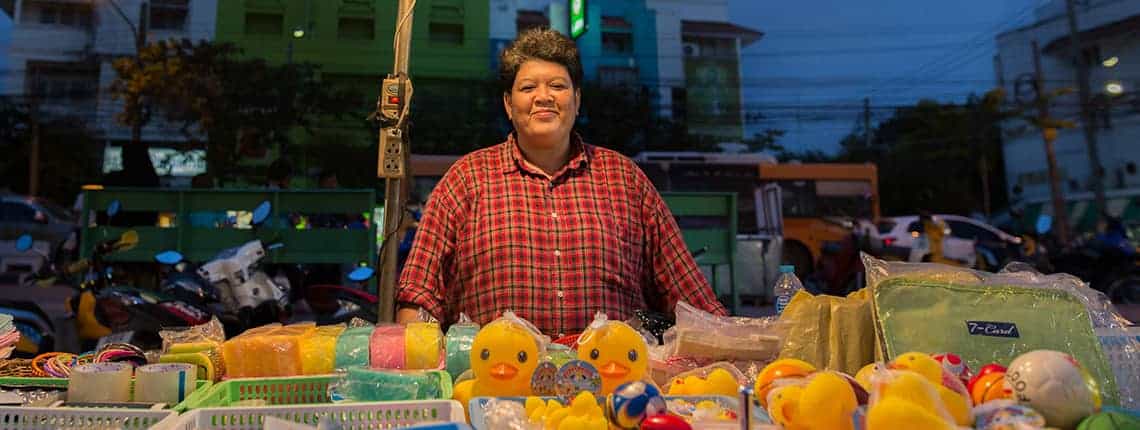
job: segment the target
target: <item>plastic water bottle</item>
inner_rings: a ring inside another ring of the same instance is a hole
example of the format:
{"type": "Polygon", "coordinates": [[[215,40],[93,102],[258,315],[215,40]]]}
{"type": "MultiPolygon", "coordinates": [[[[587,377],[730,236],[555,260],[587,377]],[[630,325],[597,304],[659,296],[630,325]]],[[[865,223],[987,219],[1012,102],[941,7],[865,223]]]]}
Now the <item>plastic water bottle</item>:
{"type": "Polygon", "coordinates": [[[780,274],[774,287],[774,294],[776,298],[776,314],[779,316],[795,294],[804,288],[801,282],[795,275],[795,267],[792,265],[780,265],[780,274]]]}

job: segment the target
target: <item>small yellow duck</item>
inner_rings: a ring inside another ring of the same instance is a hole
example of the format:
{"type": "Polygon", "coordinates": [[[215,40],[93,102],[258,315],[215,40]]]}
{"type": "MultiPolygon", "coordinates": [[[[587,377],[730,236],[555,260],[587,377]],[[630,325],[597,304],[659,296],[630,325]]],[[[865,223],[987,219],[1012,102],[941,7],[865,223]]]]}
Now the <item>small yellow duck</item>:
{"type": "Polygon", "coordinates": [[[873,388],[878,394],[878,400],[868,408],[867,430],[920,429],[955,429],[955,424],[950,416],[946,416],[946,410],[934,384],[914,371],[892,371],[889,378],[876,382],[873,388]]]}
{"type": "Polygon", "coordinates": [[[964,426],[972,426],[974,418],[971,412],[972,403],[967,393],[960,393],[947,387],[945,381],[957,382],[956,378],[952,375],[948,378],[943,374],[947,372],[940,363],[927,354],[915,352],[910,352],[899,356],[888,364],[891,369],[912,371],[920,375],[935,386],[942,402],[947,410],[954,418],[957,424],[964,426]]]}
{"type": "Polygon", "coordinates": [[[629,325],[619,321],[607,321],[603,315],[599,315],[591,325],[580,335],[577,354],[579,359],[588,362],[596,368],[602,377],[602,393],[612,393],[623,384],[643,379],[647,373],[649,359],[647,344],[643,337],[629,325]]]}
{"type": "Polygon", "coordinates": [[[814,429],[847,430],[854,428],[853,415],[859,404],[854,388],[845,376],[835,372],[826,371],[815,373],[805,385],[789,385],[771,389],[772,399],[768,407],[769,414],[773,421],[786,429],[814,429]]]}
{"type": "Polygon", "coordinates": [[[472,397],[493,397],[528,396],[532,394],[530,382],[540,358],[540,342],[536,333],[513,315],[505,316],[486,325],[475,336],[470,354],[471,370],[475,378],[458,382],[453,389],[453,398],[463,405],[468,405],[472,397]]]}
{"type": "Polygon", "coordinates": [[[739,386],[739,382],[736,377],[726,370],[722,368],[715,368],[704,378],[694,375],[687,376],[683,378],[676,378],[671,382],[668,392],[669,395],[719,395],[733,397],[738,395],[739,386]]]}

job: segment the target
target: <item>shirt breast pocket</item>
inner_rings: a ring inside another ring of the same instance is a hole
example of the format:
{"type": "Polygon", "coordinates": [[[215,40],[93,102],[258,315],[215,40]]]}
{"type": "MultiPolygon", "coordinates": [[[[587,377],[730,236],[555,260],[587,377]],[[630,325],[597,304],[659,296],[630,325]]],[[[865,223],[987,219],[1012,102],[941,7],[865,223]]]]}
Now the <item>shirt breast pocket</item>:
{"type": "Polygon", "coordinates": [[[630,214],[629,208],[622,202],[607,201],[603,203],[591,229],[598,232],[599,260],[601,281],[605,285],[613,287],[629,287],[638,285],[642,267],[643,239],[640,227],[630,214]]]}

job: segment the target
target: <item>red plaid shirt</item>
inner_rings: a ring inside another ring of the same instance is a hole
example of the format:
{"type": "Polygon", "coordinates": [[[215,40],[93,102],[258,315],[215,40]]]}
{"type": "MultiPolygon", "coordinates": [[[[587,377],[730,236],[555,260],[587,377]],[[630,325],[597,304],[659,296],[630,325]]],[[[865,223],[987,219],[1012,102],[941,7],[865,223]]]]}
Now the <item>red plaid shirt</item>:
{"type": "Polygon", "coordinates": [[[670,312],[679,299],[721,316],[726,313],[688,251],[675,220],[650,181],[632,161],[614,151],[585,144],[575,135],[572,142],[576,154],[565,167],[550,177],[524,160],[512,134],[506,142],[465,155],[446,173],[429,198],[417,231],[415,241],[399,281],[396,301],[418,305],[446,323],[453,323],[461,311],[484,325],[509,309],[535,324],[542,332],[553,335],[578,333],[591,322],[596,311],[604,311],[610,319],[627,319],[640,307],[670,312]]]}

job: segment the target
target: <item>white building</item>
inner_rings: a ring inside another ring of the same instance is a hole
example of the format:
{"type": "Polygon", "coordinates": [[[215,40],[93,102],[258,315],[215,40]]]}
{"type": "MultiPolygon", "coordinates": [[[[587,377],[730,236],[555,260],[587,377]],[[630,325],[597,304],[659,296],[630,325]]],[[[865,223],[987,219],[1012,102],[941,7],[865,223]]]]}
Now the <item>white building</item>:
{"type": "MultiPolygon", "coordinates": [[[[130,128],[117,124],[113,118],[121,109],[121,102],[112,99],[109,88],[116,76],[112,64],[115,59],[135,54],[134,28],[139,28],[140,17],[147,19],[147,41],[175,38],[212,39],[215,33],[216,0],[15,0],[11,13],[13,20],[7,72],[3,76],[5,93],[29,96],[38,94],[44,115],[65,115],[83,119],[99,139],[105,142],[104,170],[118,169],[118,146],[130,140],[130,128]]],[[[170,168],[166,159],[174,152],[161,147],[163,143],[185,141],[185,136],[157,116],[143,130],[142,139],[156,145],[150,153],[161,175],[191,175],[197,172],[198,163],[170,168]]]]}
{"type": "MultiPolygon", "coordinates": [[[[1090,83],[1097,115],[1097,137],[1110,215],[1140,220],[1140,202],[1134,196],[1140,195],[1140,99],[1140,38],[1135,36],[1140,29],[1140,1],[1089,0],[1078,3],[1077,14],[1082,52],[1091,64],[1090,83]]],[[[1064,0],[1054,0],[1036,10],[1036,23],[997,36],[998,57],[997,78],[1009,96],[1028,102],[1034,98],[1032,82],[1034,70],[1032,43],[1038,43],[1046,92],[1066,87],[1076,89],[1076,68],[1072,61],[1068,37],[1070,33],[1064,0]]],[[[1008,191],[1015,205],[1023,206],[1030,220],[1042,211],[1052,213],[1044,144],[1040,132],[1019,119],[1005,123],[1004,156],[1008,191]]],[[[1090,228],[1096,215],[1091,202],[1091,165],[1083,129],[1061,129],[1055,142],[1055,150],[1071,221],[1081,228],[1090,228]]],[[[1079,123],[1079,98],[1075,92],[1058,97],[1050,108],[1052,116],[1079,123]]]]}

